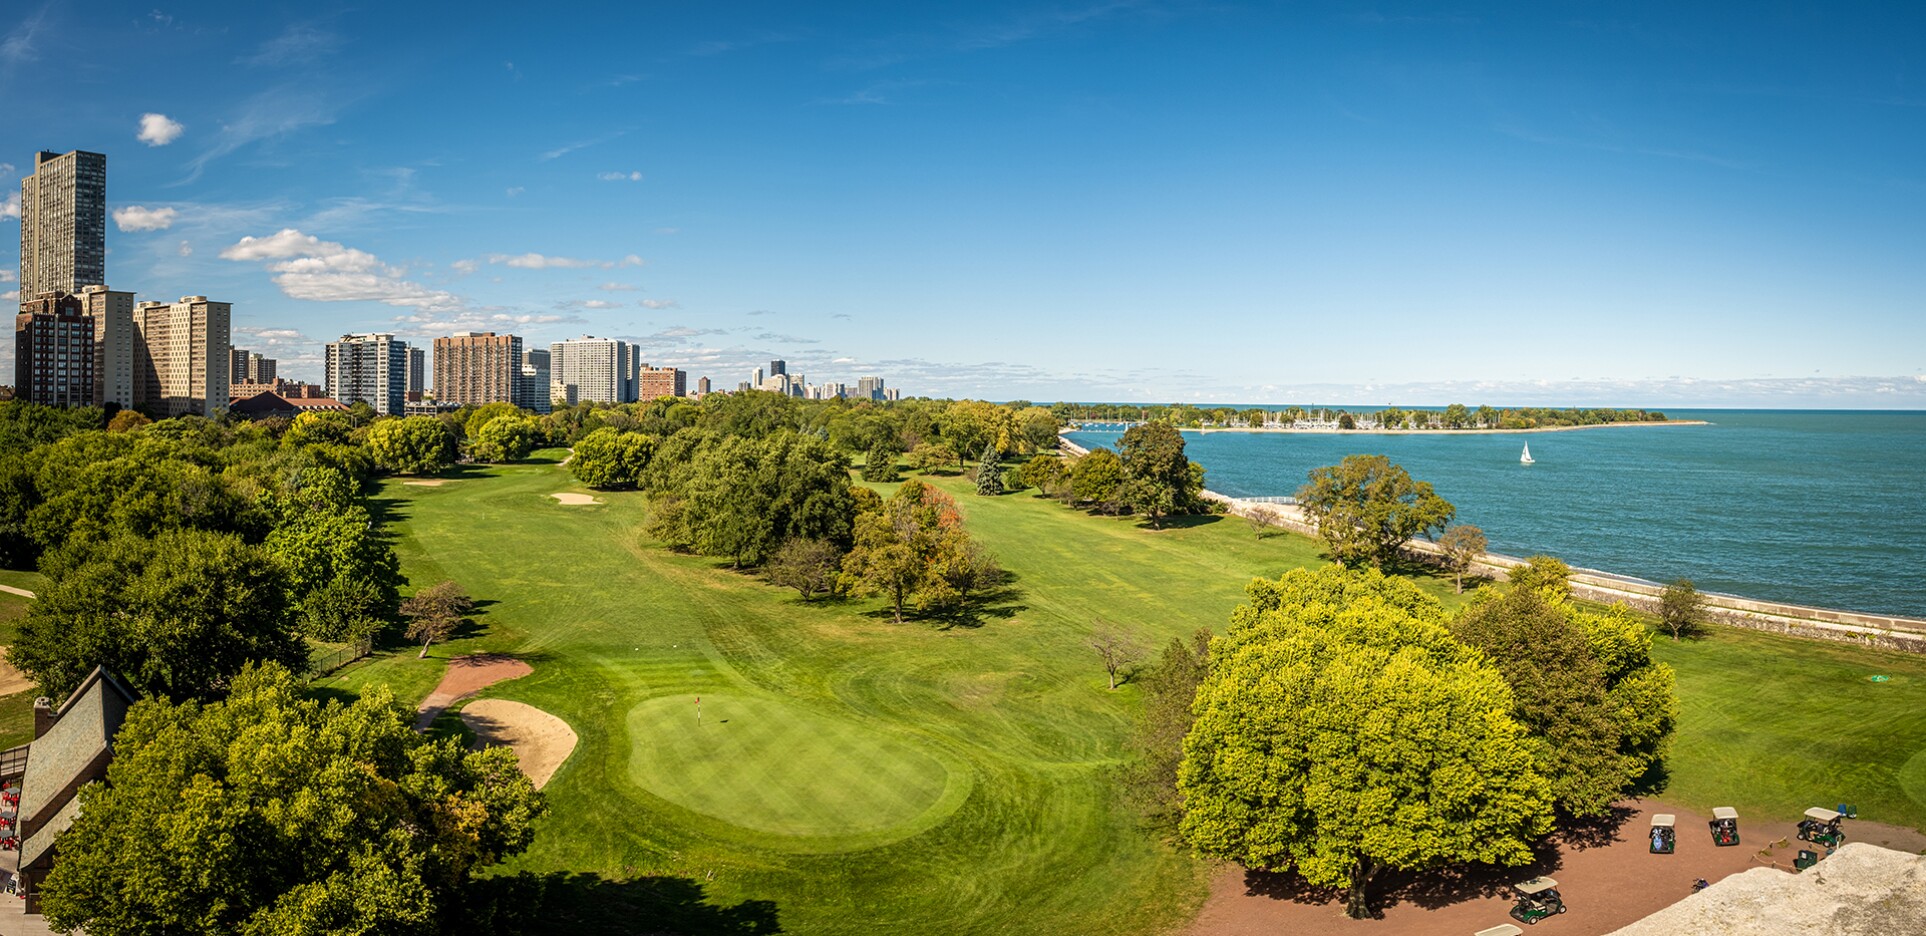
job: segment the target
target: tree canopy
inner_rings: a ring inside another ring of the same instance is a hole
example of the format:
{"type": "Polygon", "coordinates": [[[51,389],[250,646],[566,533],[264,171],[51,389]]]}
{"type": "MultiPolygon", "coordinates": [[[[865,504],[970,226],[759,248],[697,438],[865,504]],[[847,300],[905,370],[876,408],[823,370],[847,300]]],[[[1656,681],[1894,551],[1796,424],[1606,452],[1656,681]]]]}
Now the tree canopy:
{"type": "Polygon", "coordinates": [[[946,494],[916,479],[905,481],[889,499],[878,501],[856,517],[853,547],[843,560],[842,583],[858,594],[888,596],[896,622],[901,623],[906,606],[924,610],[949,608],[965,600],[971,588],[982,588],[985,578],[1000,577],[993,559],[970,539],[954,501],[946,494]]]}
{"type": "Polygon", "coordinates": [[[367,444],[376,464],[385,470],[406,475],[437,474],[454,463],[458,454],[455,434],[445,423],[430,416],[378,419],[367,428],[367,444]]]}
{"type": "Polygon", "coordinates": [[[1318,468],[1309,472],[1309,481],[1297,492],[1297,500],[1336,560],[1352,566],[1367,561],[1378,567],[1396,558],[1402,546],[1415,536],[1441,529],[1455,517],[1455,507],[1435,493],[1429,482],[1414,481],[1406,471],[1382,455],[1354,455],[1345,457],[1338,465],[1318,468]]]}
{"type": "Polygon", "coordinates": [[[1328,568],[1291,571],[1275,583],[1253,583],[1249,602],[1233,613],[1228,633],[1212,642],[1209,672],[1200,684],[1177,782],[1186,808],[1180,831],[1202,853],[1260,869],[1293,869],[1313,885],[1349,888],[1348,912],[1355,917],[1367,913],[1367,885],[1380,869],[1422,870],[1471,861],[1517,866],[1532,860],[1531,841],[1551,828],[1551,794],[1538,772],[1503,677],[1482,655],[1453,639],[1415,587],[1371,573],[1328,568]]]}
{"type": "Polygon", "coordinates": [[[1132,426],[1119,439],[1118,452],[1124,479],[1119,495],[1135,512],[1148,518],[1154,527],[1160,527],[1164,517],[1174,514],[1193,513],[1201,510],[1202,468],[1187,459],[1182,433],[1168,423],[1155,422],[1132,426]]]}
{"type": "Polygon", "coordinates": [[[180,699],[217,697],[250,661],[274,661],[300,672],[306,668],[307,648],[296,634],[288,607],[288,577],[283,565],[236,535],[194,530],[167,530],[150,539],[124,533],[104,543],[72,548],[49,559],[47,571],[52,583],[31,606],[15,644],[7,650],[9,660],[34,679],[43,694],[59,699],[71,692],[96,665],[106,666],[144,694],[180,699]]]}
{"type": "Polygon", "coordinates": [[[468,752],[454,739],[431,740],[413,730],[413,713],[378,685],[350,704],[313,700],[288,670],[269,664],[240,672],[226,700],[203,705],[150,699],[135,704],[117,738],[107,783],[81,789],[81,813],[59,840],[60,859],[43,884],[43,909],[50,926],[102,936],[166,933],[287,933],[430,934],[461,931],[460,913],[474,872],[526,850],[545,806],[507,747],[468,752]]]}

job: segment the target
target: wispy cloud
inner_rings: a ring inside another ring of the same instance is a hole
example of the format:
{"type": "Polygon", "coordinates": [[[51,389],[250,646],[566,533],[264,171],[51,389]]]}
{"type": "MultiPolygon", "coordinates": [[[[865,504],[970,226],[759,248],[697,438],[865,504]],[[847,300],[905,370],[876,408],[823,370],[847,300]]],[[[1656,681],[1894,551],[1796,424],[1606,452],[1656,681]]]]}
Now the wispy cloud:
{"type": "Polygon", "coordinates": [[[643,299],[638,304],[643,307],[654,310],[673,309],[681,307],[677,301],[670,299],[643,299]]]}
{"type": "Polygon", "coordinates": [[[644,176],[640,171],[618,172],[602,172],[597,174],[597,179],[603,181],[623,181],[638,182],[643,180],[644,176]]]}
{"type": "Polygon", "coordinates": [[[38,56],[38,37],[48,16],[55,3],[49,2],[41,7],[37,12],[14,27],[0,42],[0,66],[11,67],[36,60],[38,56]]]}
{"type": "Polygon", "coordinates": [[[263,43],[253,54],[236,60],[238,64],[254,66],[281,66],[310,63],[334,51],[341,44],[339,36],[312,23],[291,23],[281,34],[263,43]]]}
{"type": "Polygon", "coordinates": [[[877,82],[843,97],[818,98],[810,103],[818,105],[887,105],[895,102],[901,92],[930,85],[931,82],[924,80],[892,80],[877,82]]]}
{"type": "Polygon", "coordinates": [[[112,216],[119,230],[125,232],[136,232],[162,230],[171,227],[175,220],[177,213],[173,207],[149,208],[141,206],[129,206],[113,210],[112,216]]]}
{"type": "Polygon", "coordinates": [[[291,298],[325,302],[348,301],[373,301],[395,306],[412,307],[434,312],[460,311],[466,304],[459,296],[405,280],[405,269],[384,263],[371,254],[289,228],[263,237],[248,236],[219,254],[225,260],[263,263],[276,274],[272,280],[291,298]]]}
{"type": "Polygon", "coordinates": [[[810,338],[786,335],[769,332],[764,332],[755,336],[756,340],[776,342],[786,344],[820,344],[820,340],[810,338]]]}
{"type": "Polygon", "coordinates": [[[1502,123],[1495,127],[1497,132],[1522,141],[1541,145],[1580,148],[1613,153],[1690,161],[1731,169],[1750,169],[1752,165],[1746,162],[1693,150],[1637,145],[1601,139],[1583,139],[1546,134],[1514,123],[1502,123]]]}
{"type": "Polygon", "coordinates": [[[635,291],[638,287],[631,284],[616,282],[605,282],[598,287],[601,291],[608,292],[618,292],[635,291]]]}
{"type": "Polygon", "coordinates": [[[538,157],[538,161],[550,161],[577,151],[612,141],[626,135],[627,130],[620,130],[589,139],[566,144],[543,152],[538,157]]]}
{"type": "MultiPolygon", "coordinates": [[[[498,253],[487,255],[485,259],[490,265],[502,265],[519,269],[563,269],[632,267],[644,265],[646,261],[632,253],[618,260],[602,260],[553,256],[531,252],[522,254],[512,255],[498,253]]],[[[456,261],[455,267],[466,272],[472,272],[475,268],[475,260],[456,261]]]]}
{"type": "Polygon", "coordinates": [[[140,119],[137,139],[151,147],[156,147],[168,145],[180,137],[184,130],[184,125],[160,113],[144,113],[140,119]]]}
{"type": "Polygon", "coordinates": [[[1070,7],[1052,7],[1035,10],[1016,17],[966,30],[957,42],[958,47],[967,50],[993,48],[1045,37],[1084,24],[1131,12],[1145,11],[1153,7],[1145,0],[1113,0],[1101,3],[1070,7]]]}
{"type": "Polygon", "coordinates": [[[0,198],[0,219],[19,219],[21,215],[21,197],[19,191],[12,191],[5,194],[4,198],[0,198]]]}
{"type": "Polygon", "coordinates": [[[793,42],[803,38],[799,35],[777,32],[766,32],[756,36],[726,40],[712,40],[701,42],[689,48],[686,54],[691,57],[706,57],[735,52],[766,45],[793,42]]]}
{"type": "Polygon", "coordinates": [[[244,101],[232,119],[223,123],[213,145],[188,163],[190,174],[186,182],[198,178],[209,163],[252,143],[279,138],[306,128],[331,124],[335,120],[336,105],[319,89],[294,86],[284,86],[257,93],[244,101]]]}

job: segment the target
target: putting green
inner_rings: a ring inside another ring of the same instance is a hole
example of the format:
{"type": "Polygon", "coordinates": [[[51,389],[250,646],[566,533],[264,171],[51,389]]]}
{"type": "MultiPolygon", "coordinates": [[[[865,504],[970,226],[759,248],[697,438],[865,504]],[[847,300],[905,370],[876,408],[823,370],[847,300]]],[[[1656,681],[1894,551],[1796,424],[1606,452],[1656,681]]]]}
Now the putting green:
{"type": "Polygon", "coordinates": [[[776,699],[703,695],[699,722],[693,695],[679,695],[648,700],[630,711],[627,724],[634,743],[629,770],[636,783],[662,799],[725,823],[767,834],[861,840],[863,845],[932,827],[967,798],[968,768],[950,769],[943,758],[909,740],[847,720],[818,714],[776,699]]]}

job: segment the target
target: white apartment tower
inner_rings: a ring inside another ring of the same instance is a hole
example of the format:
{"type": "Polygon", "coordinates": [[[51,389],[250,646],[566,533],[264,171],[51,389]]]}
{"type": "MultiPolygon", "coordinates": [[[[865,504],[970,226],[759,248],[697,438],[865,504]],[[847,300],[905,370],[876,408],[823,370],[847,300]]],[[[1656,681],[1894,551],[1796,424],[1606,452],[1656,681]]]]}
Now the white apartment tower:
{"type": "Polygon", "coordinates": [[[586,337],[552,343],[548,349],[552,400],[568,405],[581,402],[625,403],[637,401],[637,380],[643,367],[639,347],[616,339],[586,337]]]}
{"type": "Polygon", "coordinates": [[[175,303],[143,302],[133,308],[132,323],[136,339],[132,359],[134,404],[146,406],[161,418],[193,414],[215,419],[228,410],[230,383],[229,366],[231,303],[210,301],[204,296],[188,296],[175,303]]]}
{"type": "Polygon", "coordinates": [[[78,295],[82,287],[104,283],[106,208],[105,155],[75,150],[65,154],[37,152],[33,172],[21,179],[19,279],[19,295],[24,299],[55,291],[78,295]]]}
{"type": "Polygon", "coordinates": [[[409,347],[390,333],[346,334],[326,347],[325,387],[329,396],[345,404],[365,402],[381,415],[404,415],[409,347]]]}

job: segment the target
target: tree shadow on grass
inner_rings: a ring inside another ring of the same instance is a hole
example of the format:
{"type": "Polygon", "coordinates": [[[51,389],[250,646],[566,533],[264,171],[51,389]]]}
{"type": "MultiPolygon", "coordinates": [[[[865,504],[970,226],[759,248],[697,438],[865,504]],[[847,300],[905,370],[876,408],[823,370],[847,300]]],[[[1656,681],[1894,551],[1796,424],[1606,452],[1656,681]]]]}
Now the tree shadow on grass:
{"type": "Polygon", "coordinates": [[[1191,529],[1218,523],[1225,519],[1224,514],[1192,514],[1167,516],[1161,519],[1161,525],[1156,525],[1147,519],[1139,522],[1138,528],[1157,531],[1191,529]]]}
{"type": "Polygon", "coordinates": [[[727,906],[709,902],[703,882],[691,878],[663,876],[613,880],[594,873],[558,872],[543,874],[526,873],[474,882],[472,899],[467,902],[463,932],[482,934],[570,934],[655,934],[683,936],[763,936],[783,933],[778,906],[771,900],[750,900],[727,906]]]}

